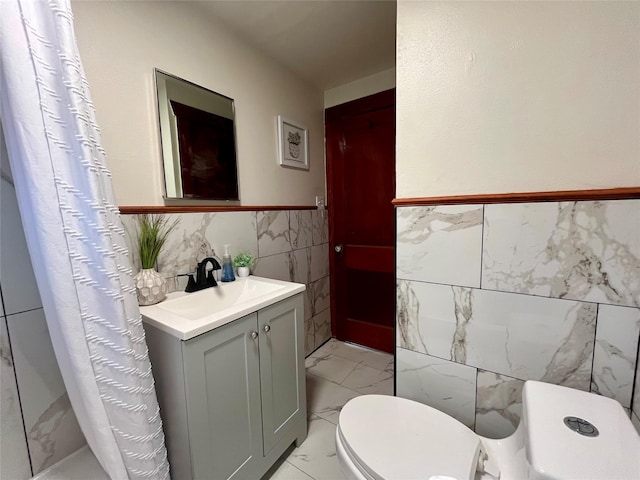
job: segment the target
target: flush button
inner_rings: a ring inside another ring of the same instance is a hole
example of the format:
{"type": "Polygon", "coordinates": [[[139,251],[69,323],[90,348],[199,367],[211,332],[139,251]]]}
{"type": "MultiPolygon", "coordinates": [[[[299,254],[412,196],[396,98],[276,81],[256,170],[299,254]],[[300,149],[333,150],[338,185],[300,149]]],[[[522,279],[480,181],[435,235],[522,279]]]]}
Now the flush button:
{"type": "Polygon", "coordinates": [[[597,437],[599,433],[598,429],[594,425],[587,421],[581,418],[568,416],[564,418],[564,424],[570,429],[581,435],[589,437],[597,437]]]}

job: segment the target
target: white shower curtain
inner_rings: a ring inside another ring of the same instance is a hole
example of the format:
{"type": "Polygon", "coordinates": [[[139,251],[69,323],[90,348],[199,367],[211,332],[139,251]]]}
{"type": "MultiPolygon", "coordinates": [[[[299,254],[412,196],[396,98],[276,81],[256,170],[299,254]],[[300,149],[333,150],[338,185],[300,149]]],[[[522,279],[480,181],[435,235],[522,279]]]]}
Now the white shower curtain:
{"type": "Polygon", "coordinates": [[[88,91],[75,40],[70,4],[65,0],[0,0],[0,113],[26,237],[55,352],[73,408],[92,451],[112,479],[139,478],[169,478],[169,470],[160,416],[122,228],[88,91]]]}

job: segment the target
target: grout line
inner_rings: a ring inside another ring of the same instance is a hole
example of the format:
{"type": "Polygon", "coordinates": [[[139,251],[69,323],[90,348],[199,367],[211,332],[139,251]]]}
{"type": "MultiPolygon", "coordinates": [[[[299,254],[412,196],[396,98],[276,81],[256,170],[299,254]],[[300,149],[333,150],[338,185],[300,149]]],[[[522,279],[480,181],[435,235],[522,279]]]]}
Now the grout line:
{"type": "Polygon", "coordinates": [[[292,467],[306,475],[314,480],[317,480],[312,475],[307,472],[306,472],[292,463],[288,461],[289,456],[287,459],[285,459],[285,463],[289,464],[292,467]]]}
{"type": "Polygon", "coordinates": [[[16,394],[18,402],[18,406],[20,413],[22,428],[24,434],[25,446],[29,462],[29,468],[32,476],[35,475],[32,457],[31,446],[28,440],[28,433],[26,429],[26,424],[24,416],[24,410],[22,396],[18,379],[17,369],[14,361],[13,348],[11,341],[11,335],[9,331],[9,325],[7,320],[7,316],[3,316],[1,321],[5,322],[5,329],[7,333],[7,344],[9,348],[8,354],[11,356],[11,360],[15,384],[16,386],[16,394]]]}
{"type": "Polygon", "coordinates": [[[517,295],[558,301],[586,303],[593,304],[601,304],[624,308],[636,308],[638,307],[624,305],[610,304],[599,302],[584,300],[564,298],[555,297],[533,294],[529,293],[508,291],[485,288],[472,287],[465,285],[460,285],[437,282],[428,281],[404,278],[398,278],[398,280],[423,284],[459,288],[464,288],[481,291],[512,295],[517,295]]]}

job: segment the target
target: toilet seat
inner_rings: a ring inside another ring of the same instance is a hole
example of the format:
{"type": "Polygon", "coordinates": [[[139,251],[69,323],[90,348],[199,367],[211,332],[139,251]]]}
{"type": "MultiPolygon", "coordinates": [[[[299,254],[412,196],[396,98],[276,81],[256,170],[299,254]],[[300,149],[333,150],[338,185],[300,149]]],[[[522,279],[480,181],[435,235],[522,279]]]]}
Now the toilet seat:
{"type": "Polygon", "coordinates": [[[379,480],[427,479],[434,477],[473,480],[481,448],[480,438],[460,422],[433,408],[408,399],[379,395],[365,395],[350,400],[341,411],[337,432],[337,440],[354,467],[359,470],[364,478],[379,480]]]}

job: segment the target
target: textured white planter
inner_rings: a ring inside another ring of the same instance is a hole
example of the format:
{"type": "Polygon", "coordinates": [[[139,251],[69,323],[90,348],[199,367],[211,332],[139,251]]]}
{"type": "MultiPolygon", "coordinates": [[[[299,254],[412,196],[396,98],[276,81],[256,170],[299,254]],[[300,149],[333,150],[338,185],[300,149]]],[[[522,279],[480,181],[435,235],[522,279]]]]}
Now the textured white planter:
{"type": "Polygon", "coordinates": [[[300,147],[298,144],[290,143],[289,144],[289,151],[291,156],[296,159],[299,157],[300,153],[300,147]]]}
{"type": "Polygon", "coordinates": [[[137,297],[139,305],[144,306],[152,305],[160,302],[166,298],[167,294],[167,284],[165,278],[152,268],[147,269],[142,269],[134,278],[134,282],[136,287],[137,297]]]}
{"type": "Polygon", "coordinates": [[[238,277],[246,277],[250,275],[250,268],[248,267],[237,267],[237,271],[238,277]]]}

